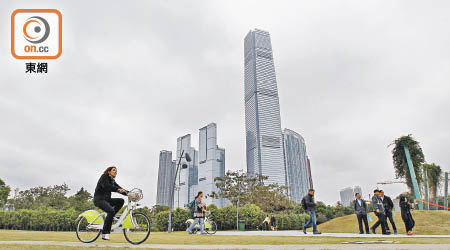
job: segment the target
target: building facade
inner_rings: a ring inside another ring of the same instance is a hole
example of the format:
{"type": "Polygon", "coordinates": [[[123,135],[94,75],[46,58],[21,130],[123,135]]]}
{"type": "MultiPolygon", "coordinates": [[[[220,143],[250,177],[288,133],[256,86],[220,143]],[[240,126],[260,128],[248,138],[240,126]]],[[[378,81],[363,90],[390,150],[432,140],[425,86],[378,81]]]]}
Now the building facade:
{"type": "MultiPolygon", "coordinates": [[[[176,188],[174,196],[174,208],[185,208],[188,203],[192,200],[194,196],[192,196],[196,191],[198,183],[198,151],[195,150],[195,148],[191,147],[191,134],[186,135],[178,138],[177,141],[177,153],[175,158],[176,162],[183,151],[189,154],[192,160],[187,163],[188,168],[184,169],[180,167],[179,173],[176,177],[176,188]]],[[[182,162],[185,161],[183,156],[182,162]]]]}
{"type": "Polygon", "coordinates": [[[174,177],[175,173],[174,165],[172,159],[172,152],[164,150],[160,152],[159,161],[158,179],[157,186],[157,195],[156,204],[158,205],[169,206],[171,197],[171,189],[173,186],[174,177]]]}
{"type": "Polygon", "coordinates": [[[354,192],[353,188],[349,187],[345,188],[340,191],[341,204],[344,206],[349,207],[354,199],[354,192]]]}
{"type": "Polygon", "coordinates": [[[267,184],[276,183],[281,185],[285,185],[286,179],[286,174],[284,164],[279,100],[271,42],[269,32],[256,29],[248,32],[244,40],[244,56],[245,110],[246,132],[246,144],[247,172],[250,174],[258,174],[268,176],[267,184]]]}
{"type": "Polygon", "coordinates": [[[283,142],[284,156],[286,176],[286,184],[289,188],[288,193],[288,197],[292,200],[296,202],[300,203],[302,198],[307,194],[310,187],[310,178],[308,166],[308,158],[306,152],[306,147],[305,142],[303,137],[294,131],[287,129],[283,129],[283,142]]]}
{"type": "Polygon", "coordinates": [[[210,196],[213,192],[217,193],[219,191],[216,186],[215,177],[225,177],[225,151],[223,148],[219,148],[217,144],[217,126],[215,123],[211,123],[199,130],[199,161],[198,174],[199,172],[198,181],[198,191],[202,191],[204,194],[204,200],[205,204],[214,204],[220,208],[224,206],[224,198],[215,199],[210,196]]]}

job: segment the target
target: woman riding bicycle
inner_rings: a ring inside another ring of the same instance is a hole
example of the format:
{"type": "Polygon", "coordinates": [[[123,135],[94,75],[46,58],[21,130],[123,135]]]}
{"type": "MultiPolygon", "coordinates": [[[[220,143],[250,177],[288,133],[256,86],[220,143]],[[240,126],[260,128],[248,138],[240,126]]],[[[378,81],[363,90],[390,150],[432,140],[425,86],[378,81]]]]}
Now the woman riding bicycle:
{"type": "Polygon", "coordinates": [[[104,223],[102,234],[102,240],[108,240],[111,238],[109,236],[114,216],[122,207],[124,203],[124,200],[120,198],[111,198],[111,192],[117,192],[126,195],[127,191],[117,184],[114,180],[117,174],[117,169],[114,165],[106,169],[99,179],[95,190],[94,197],[94,205],[102,210],[107,213],[107,216],[104,223]]]}

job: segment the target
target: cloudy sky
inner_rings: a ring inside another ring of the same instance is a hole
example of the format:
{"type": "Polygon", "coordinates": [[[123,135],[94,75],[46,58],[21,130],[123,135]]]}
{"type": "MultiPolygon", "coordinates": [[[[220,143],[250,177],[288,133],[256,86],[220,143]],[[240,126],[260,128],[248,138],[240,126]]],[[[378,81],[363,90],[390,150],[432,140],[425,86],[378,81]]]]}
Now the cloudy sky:
{"type": "MultiPolygon", "coordinates": [[[[365,194],[375,188],[378,181],[395,179],[389,145],[397,137],[411,133],[421,143],[427,162],[439,164],[448,172],[450,163],[448,144],[450,140],[450,32],[450,2],[444,1],[209,1],[3,1],[0,11],[0,134],[0,177],[13,187],[22,189],[66,183],[72,188],[71,193],[83,186],[92,192],[102,171],[111,164],[118,166],[118,183],[127,188],[139,187],[144,190],[144,205],[155,204],[159,150],[175,150],[177,137],[190,133],[195,147],[198,147],[198,129],[212,121],[218,124],[218,144],[226,149],[226,166],[228,170],[246,169],[245,151],[243,38],[250,29],[257,28],[269,31],[271,35],[280,99],[282,126],[300,133],[306,140],[317,198],[331,205],[339,200],[339,189],[360,184],[365,194]],[[63,18],[63,52],[60,58],[49,62],[49,74],[24,74],[26,61],[14,59],[10,52],[10,15],[17,8],[55,8],[61,11],[63,18]]],[[[381,187],[394,196],[407,189],[402,183],[381,187]]]]}

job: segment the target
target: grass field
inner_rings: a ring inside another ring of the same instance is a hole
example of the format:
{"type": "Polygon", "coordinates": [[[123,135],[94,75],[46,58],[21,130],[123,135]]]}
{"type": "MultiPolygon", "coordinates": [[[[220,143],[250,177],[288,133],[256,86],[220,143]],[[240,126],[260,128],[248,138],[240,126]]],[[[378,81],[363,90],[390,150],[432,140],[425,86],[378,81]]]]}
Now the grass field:
{"type": "MultiPolygon", "coordinates": [[[[450,211],[411,211],[416,224],[413,230],[415,234],[426,235],[450,235],[450,211]]],[[[347,215],[349,216],[340,217],[319,225],[318,229],[323,232],[332,233],[359,233],[359,230],[356,215],[347,215]]],[[[394,220],[398,230],[399,234],[405,234],[405,227],[401,217],[400,211],[395,211],[394,216],[394,220]]],[[[376,222],[377,218],[372,212],[371,215],[373,221],[369,222],[369,226],[373,225],[376,222]]],[[[381,233],[381,228],[379,227],[376,233],[381,233]]],[[[391,225],[388,221],[388,226],[392,229],[391,225]]]]}
{"type": "MultiPolygon", "coordinates": [[[[295,244],[340,244],[344,242],[355,240],[351,238],[323,237],[306,237],[284,236],[236,236],[214,235],[189,235],[184,232],[177,232],[170,234],[163,232],[156,232],[151,234],[149,238],[145,243],[148,244],[178,244],[183,245],[187,244],[212,245],[272,245],[295,244]]],[[[79,242],[74,232],[46,232],[24,231],[0,230],[0,241],[46,241],[69,242],[79,242]]],[[[395,238],[383,237],[382,240],[390,240],[397,241],[402,244],[450,244],[450,238],[395,238]]],[[[110,243],[127,243],[122,233],[112,233],[110,243]]],[[[375,241],[380,240],[380,238],[364,238],[365,241],[375,241]]],[[[96,243],[103,243],[100,238],[96,243]]]]}

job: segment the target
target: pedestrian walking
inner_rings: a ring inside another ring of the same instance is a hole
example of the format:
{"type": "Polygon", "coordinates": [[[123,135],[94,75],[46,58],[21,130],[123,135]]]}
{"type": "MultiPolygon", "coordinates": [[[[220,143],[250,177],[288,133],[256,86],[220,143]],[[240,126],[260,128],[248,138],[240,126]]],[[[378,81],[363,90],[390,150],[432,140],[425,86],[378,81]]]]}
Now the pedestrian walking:
{"type": "Polygon", "coordinates": [[[356,192],[355,196],[356,198],[353,202],[354,211],[357,217],[359,228],[360,234],[364,234],[362,222],[364,221],[364,223],[366,234],[370,234],[369,229],[367,214],[368,214],[368,209],[367,205],[365,201],[361,199],[361,194],[356,192]]]}
{"type": "Polygon", "coordinates": [[[384,191],[382,190],[380,190],[380,195],[383,202],[383,205],[385,209],[386,221],[386,228],[387,232],[390,232],[388,222],[387,224],[387,219],[389,219],[391,225],[395,235],[396,233],[397,235],[397,230],[393,217],[393,209],[394,207],[392,199],[388,196],[384,195],[384,191]]]}
{"type": "Polygon", "coordinates": [[[305,196],[303,197],[302,202],[302,206],[308,213],[310,217],[307,223],[303,226],[303,230],[304,234],[307,234],[306,229],[307,228],[312,224],[313,228],[313,234],[320,234],[322,233],[317,230],[315,206],[316,207],[317,206],[317,202],[315,202],[314,197],[315,192],[314,189],[309,189],[309,193],[305,196]]]}
{"type": "Polygon", "coordinates": [[[412,216],[411,211],[411,204],[410,204],[405,196],[401,196],[400,199],[399,205],[400,205],[402,219],[405,225],[407,235],[411,235],[414,233],[412,232],[414,225],[415,227],[415,222],[412,216]]]}
{"type": "Polygon", "coordinates": [[[274,231],[277,231],[278,228],[276,224],[276,219],[274,215],[275,214],[272,214],[270,220],[271,225],[271,229],[274,231]]]}
{"type": "Polygon", "coordinates": [[[385,215],[385,211],[382,200],[380,196],[380,190],[376,189],[372,198],[372,204],[375,214],[378,218],[377,222],[371,227],[372,234],[376,234],[376,228],[381,225],[382,230],[382,234],[390,234],[386,231],[386,227],[387,225],[385,215]]]}
{"type": "Polygon", "coordinates": [[[194,211],[193,215],[194,221],[186,231],[190,234],[192,234],[192,230],[194,229],[195,225],[199,223],[200,225],[200,233],[203,234],[207,234],[204,230],[204,220],[206,212],[206,206],[202,201],[203,196],[203,192],[200,191],[196,197],[195,196],[194,205],[194,211]]]}

